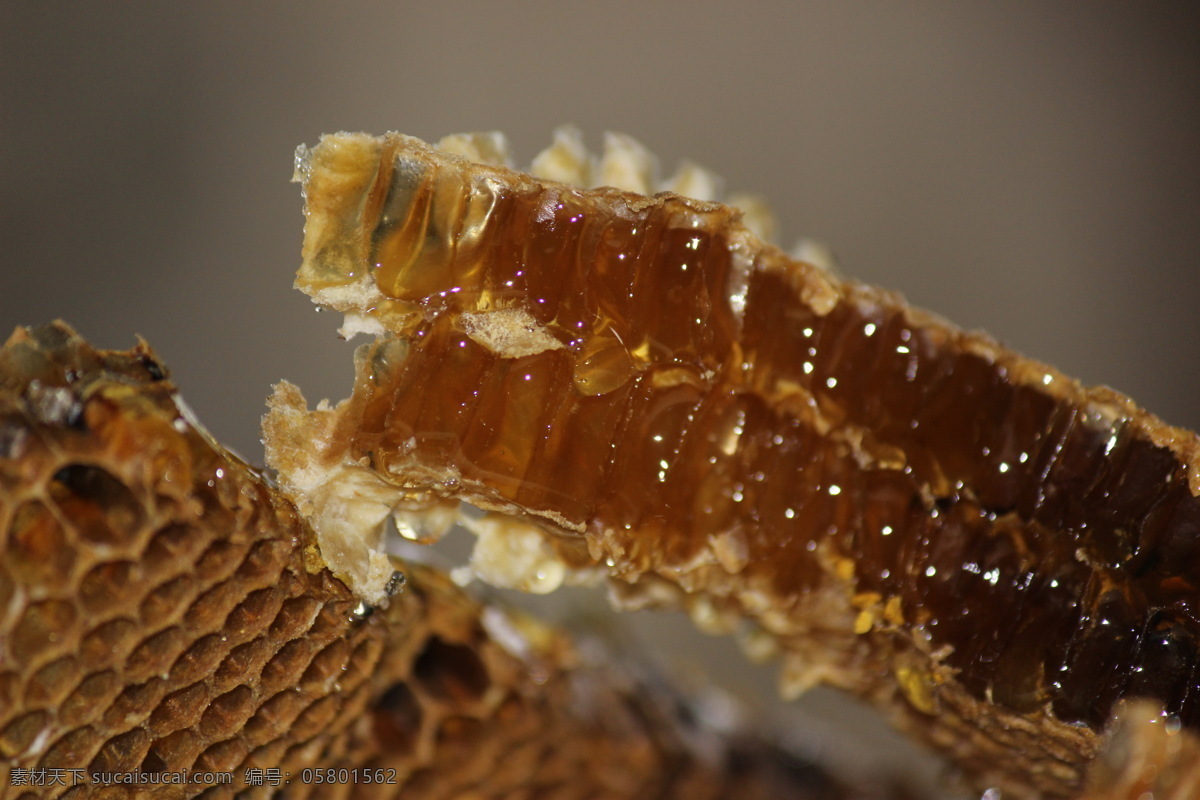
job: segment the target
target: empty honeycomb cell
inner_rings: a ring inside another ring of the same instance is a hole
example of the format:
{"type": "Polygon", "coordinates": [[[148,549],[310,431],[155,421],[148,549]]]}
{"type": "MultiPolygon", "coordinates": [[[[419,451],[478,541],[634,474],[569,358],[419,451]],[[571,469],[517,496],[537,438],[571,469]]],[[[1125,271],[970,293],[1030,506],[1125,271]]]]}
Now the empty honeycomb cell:
{"type": "Polygon", "coordinates": [[[257,709],[253,717],[246,725],[247,734],[253,737],[263,731],[287,730],[312,700],[308,695],[295,688],[288,688],[272,696],[257,709]]]}
{"type": "Polygon", "coordinates": [[[24,702],[29,706],[58,706],[75,685],[81,665],[75,657],[69,655],[58,659],[44,666],[35,673],[26,685],[24,702]]]}
{"type": "Polygon", "coordinates": [[[108,706],[122,689],[123,683],[118,673],[110,668],[86,676],[63,701],[58,713],[59,722],[65,726],[74,726],[96,717],[108,706]]]}
{"type": "Polygon", "coordinates": [[[145,757],[149,745],[150,737],[142,727],[136,727],[125,732],[110,738],[102,744],[97,754],[88,765],[89,772],[126,772],[135,770],[145,757]]]}
{"type": "Polygon", "coordinates": [[[0,757],[7,758],[14,758],[25,753],[35,740],[50,723],[50,714],[45,710],[35,710],[20,716],[8,723],[0,732],[0,757]]]}
{"type": "Polygon", "coordinates": [[[159,761],[164,764],[164,769],[174,771],[190,767],[203,749],[207,742],[191,729],[181,729],[155,740],[147,753],[146,760],[152,755],[159,761]]]}
{"type": "Polygon", "coordinates": [[[278,643],[266,637],[262,637],[237,646],[228,652],[213,674],[216,685],[224,685],[242,680],[244,676],[261,674],[266,663],[277,651],[278,643]]]}
{"type": "Polygon", "coordinates": [[[177,622],[193,599],[197,591],[196,583],[192,576],[184,574],[158,585],[143,598],[138,609],[138,617],[146,625],[156,627],[177,622]]]}
{"type": "Polygon", "coordinates": [[[263,728],[253,731],[247,730],[244,737],[251,749],[243,763],[245,767],[272,768],[284,763],[289,763],[285,755],[288,748],[288,742],[286,738],[268,735],[263,728]],[[257,742],[264,742],[262,745],[255,746],[257,742]]]}
{"type": "Polygon", "coordinates": [[[339,635],[346,628],[347,622],[354,615],[354,611],[359,603],[348,596],[343,600],[324,603],[317,613],[308,632],[309,636],[320,638],[339,635]]]}
{"type": "Polygon", "coordinates": [[[149,725],[156,735],[163,735],[180,729],[193,727],[200,720],[210,696],[209,689],[202,681],[165,695],[155,708],[149,719],[149,725]]]}
{"type": "Polygon", "coordinates": [[[436,734],[436,750],[438,757],[448,763],[457,763],[461,765],[454,777],[466,785],[473,785],[481,780],[491,771],[496,742],[487,736],[487,728],[482,720],[469,717],[451,716],[441,721],[436,734]]]}
{"type": "Polygon", "coordinates": [[[369,638],[356,646],[344,668],[343,685],[353,686],[366,679],[375,668],[383,645],[377,638],[369,638]]]}
{"type": "Polygon", "coordinates": [[[407,683],[397,682],[379,697],[372,710],[371,719],[374,733],[384,744],[387,751],[398,754],[411,753],[419,739],[424,716],[420,703],[407,683]]]}
{"type": "Polygon", "coordinates": [[[76,623],[77,613],[75,606],[67,600],[48,600],[28,606],[13,630],[9,644],[9,652],[17,663],[30,663],[39,657],[55,651],[61,651],[73,644],[66,637],[76,623]]]}
{"type": "MultiPolygon", "coordinates": [[[[12,517],[8,532],[6,560],[12,573],[26,586],[53,586],[67,578],[70,574],[75,558],[75,549],[69,546],[69,539],[58,519],[45,504],[38,500],[30,500],[17,507],[12,517]]],[[[4,577],[0,577],[0,600],[4,599],[4,577]]]]}
{"type": "Polygon", "coordinates": [[[364,730],[370,729],[364,717],[374,694],[378,691],[378,687],[372,686],[366,682],[355,685],[342,681],[334,685],[331,690],[331,695],[340,698],[340,703],[336,718],[330,727],[334,729],[341,729],[359,726],[364,730]]]}
{"type": "Polygon", "coordinates": [[[257,586],[272,582],[283,569],[292,551],[290,543],[274,539],[267,539],[255,543],[238,568],[236,574],[239,581],[250,586],[257,586]]]}
{"type": "Polygon", "coordinates": [[[302,676],[300,683],[302,687],[317,691],[328,691],[336,681],[343,677],[343,671],[348,660],[350,652],[350,644],[342,638],[332,642],[315,655],[302,676]]]}
{"type": "Polygon", "coordinates": [[[248,750],[245,743],[238,736],[208,746],[196,759],[194,769],[205,771],[231,772],[239,766],[247,754],[248,750]]]}
{"type": "Polygon", "coordinates": [[[260,681],[264,692],[271,694],[287,687],[297,685],[312,656],[314,644],[306,639],[297,639],[287,643],[277,651],[262,669],[260,681]]]}
{"type": "Polygon", "coordinates": [[[128,658],[125,664],[126,679],[134,682],[143,681],[154,675],[166,675],[172,664],[187,645],[190,637],[178,626],[171,626],[143,640],[128,658]]]}
{"type": "Polygon", "coordinates": [[[249,687],[242,685],[208,701],[208,706],[205,710],[202,704],[197,703],[198,709],[204,712],[197,730],[205,737],[211,739],[224,738],[232,733],[241,731],[246,721],[254,714],[257,699],[255,694],[249,687]]]}
{"type": "Polygon", "coordinates": [[[171,666],[169,676],[172,683],[179,685],[194,683],[211,674],[229,652],[229,644],[222,635],[214,633],[203,637],[190,644],[171,666]]]}
{"type": "Polygon", "coordinates": [[[130,597],[136,597],[139,593],[138,582],[141,576],[141,570],[133,561],[115,561],[98,565],[87,572],[82,578],[78,588],[78,594],[83,613],[87,619],[101,619],[111,615],[112,611],[128,603],[130,597]]]}
{"type": "Polygon", "coordinates": [[[50,745],[46,752],[38,761],[38,767],[43,769],[56,768],[69,768],[78,764],[87,763],[96,749],[98,742],[97,731],[88,725],[73,730],[62,736],[50,745]]]}
{"type": "Polygon", "coordinates": [[[307,707],[297,718],[292,727],[290,733],[295,740],[303,742],[317,736],[327,729],[337,712],[342,698],[327,695],[320,698],[307,707]]]}
{"type": "MultiPolygon", "coordinates": [[[[136,721],[144,720],[152,713],[167,691],[167,682],[161,678],[156,677],[139,684],[125,685],[120,693],[104,711],[104,724],[112,728],[121,729],[136,721]]],[[[126,676],[124,680],[130,680],[126,676]]]]}
{"type": "Polygon", "coordinates": [[[281,592],[274,587],[266,587],[250,593],[227,616],[223,630],[225,635],[239,638],[260,631],[268,621],[274,619],[282,605],[283,597],[281,592]]]}
{"type": "Polygon", "coordinates": [[[414,674],[423,689],[435,698],[457,703],[468,703],[482,698],[490,683],[486,668],[475,651],[465,645],[448,643],[436,636],[429,639],[414,666],[414,674]]]}
{"type": "Polygon", "coordinates": [[[225,539],[220,539],[211,543],[203,552],[196,562],[193,573],[198,579],[206,584],[212,584],[226,579],[234,573],[245,555],[247,545],[243,542],[236,542],[225,539]]]}
{"type": "Polygon", "coordinates": [[[110,665],[124,660],[127,655],[137,644],[144,631],[135,621],[122,617],[102,624],[87,633],[79,646],[79,654],[81,659],[95,669],[102,669],[110,665]]]}
{"type": "Polygon", "coordinates": [[[223,629],[226,618],[238,604],[245,598],[247,589],[230,579],[214,586],[199,596],[188,609],[185,616],[185,625],[194,633],[206,633],[223,629]]]}
{"type": "Polygon", "coordinates": [[[143,519],[143,509],[130,490],[103,468],[86,464],[72,464],[60,468],[54,475],[49,487],[51,497],[73,529],[87,542],[113,546],[127,546],[134,543],[140,532],[143,519]]]}
{"type": "Polygon", "coordinates": [[[211,538],[202,531],[189,524],[181,522],[173,522],[155,531],[141,555],[141,563],[148,574],[160,574],[164,571],[171,571],[179,564],[190,564],[195,561],[211,538]]]}

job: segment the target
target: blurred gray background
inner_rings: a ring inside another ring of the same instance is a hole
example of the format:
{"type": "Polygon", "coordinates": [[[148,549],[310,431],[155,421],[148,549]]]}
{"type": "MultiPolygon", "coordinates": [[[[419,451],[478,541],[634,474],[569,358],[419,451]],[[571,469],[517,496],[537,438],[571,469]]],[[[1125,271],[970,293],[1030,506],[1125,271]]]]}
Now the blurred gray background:
{"type": "MultiPolygon", "coordinates": [[[[256,427],[271,383],[286,376],[313,399],[345,396],[351,383],[350,346],[336,339],[336,322],[290,288],[303,225],[299,187],[289,183],[293,149],[329,130],[397,130],[431,140],[456,131],[502,129],[526,164],[560,122],[577,123],[595,148],[607,128],[635,135],[659,155],[667,172],[686,156],[723,174],[729,187],[765,194],[778,212],[783,244],[808,235],[833,247],[849,275],[902,290],[911,300],[1092,383],[1108,383],[1180,426],[1200,427],[1200,20],[1195,3],[1093,1],[1087,4],[1009,3],[544,3],[101,3],[5,2],[0,18],[0,329],[65,318],[98,345],[124,348],[142,333],[168,362],[187,399],[214,433],[253,461],[262,456],[256,427]]],[[[735,661],[729,682],[759,681],[735,661]]]]}

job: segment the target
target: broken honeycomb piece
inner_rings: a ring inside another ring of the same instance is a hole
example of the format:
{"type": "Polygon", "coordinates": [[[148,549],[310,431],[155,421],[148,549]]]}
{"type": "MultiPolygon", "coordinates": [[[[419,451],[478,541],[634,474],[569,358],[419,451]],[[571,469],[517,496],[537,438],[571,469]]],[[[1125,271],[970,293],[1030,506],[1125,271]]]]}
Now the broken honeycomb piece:
{"type": "MultiPolygon", "coordinates": [[[[1000,785],[1016,796],[1065,796],[1077,791],[1104,721],[1120,697],[1150,696],[1190,727],[1200,724],[1196,616],[1200,473],[1196,435],[1168,426],[1109,389],[1086,389],[1056,371],[905,305],[897,295],[837,278],[759,241],[730,208],[666,193],[650,197],[609,188],[582,189],[463,159],[401,135],[340,134],[299,155],[308,219],[298,287],[380,337],[357,351],[355,393],[336,408],[310,413],[292,388],[278,394],[266,424],[269,459],[289,483],[304,460],[306,486],[334,485],[350,471],[395,503],[420,504],[462,499],[545,530],[565,565],[606,565],[629,603],[667,598],[711,616],[743,616],[777,639],[792,687],[830,682],[871,699],[965,767],[979,786],[1000,785]],[[557,343],[542,349],[509,349],[471,334],[484,316],[516,321],[512,335],[557,343]],[[320,451],[290,452],[288,428],[320,451]]],[[[334,534],[339,521],[318,504],[310,510],[319,535],[334,534]]]]}
{"type": "Polygon", "coordinates": [[[481,608],[441,573],[393,560],[386,607],[369,608],[333,576],[310,530],[286,497],[211,439],[186,410],[160,361],[144,342],[128,352],[95,351],[63,324],[15,332],[0,353],[0,798],[99,797],[350,797],[766,797],[843,798],[852,796],[815,768],[787,769],[774,748],[742,733],[706,731],[683,720],[670,695],[584,657],[562,634],[495,607],[481,608]],[[185,770],[230,773],[233,782],[165,788],[148,775],[185,770]],[[285,783],[247,783],[250,768],[279,771],[285,783]],[[63,782],[33,779],[56,770],[63,782]]]}

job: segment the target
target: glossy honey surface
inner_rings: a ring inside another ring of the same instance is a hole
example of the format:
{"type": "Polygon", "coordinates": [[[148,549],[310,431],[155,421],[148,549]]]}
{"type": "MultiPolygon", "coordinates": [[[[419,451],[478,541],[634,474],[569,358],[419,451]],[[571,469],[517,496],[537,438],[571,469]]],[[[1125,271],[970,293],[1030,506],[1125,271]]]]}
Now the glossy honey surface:
{"type": "MultiPolygon", "coordinates": [[[[858,611],[853,633],[866,636],[916,712],[936,714],[947,684],[1011,714],[1098,730],[1120,697],[1149,696],[1192,727],[1200,724],[1198,541],[1200,522],[1194,435],[1168,427],[1112,391],[1085,389],[1053,370],[906,306],[896,294],[835,279],[752,239],[730,209],[669,195],[646,198],[606,189],[582,191],[439,154],[404,136],[324,141],[307,164],[310,229],[299,286],[313,294],[340,284],[370,287],[372,313],[393,333],[363,351],[353,402],[340,423],[346,451],[397,482],[413,461],[457,477],[424,486],[435,493],[483,498],[558,521],[558,533],[581,533],[618,578],[664,575],[688,592],[707,592],[760,620],[811,617],[813,594],[840,585],[858,611]],[[481,341],[464,319],[519,308],[555,345],[517,358],[481,341]],[[746,587],[766,595],[771,614],[755,608],[746,587]],[[334,175],[351,201],[329,200],[334,175]],[[914,648],[925,654],[915,670],[901,655],[914,648]]],[[[806,619],[809,628],[841,623],[806,619]]]]}

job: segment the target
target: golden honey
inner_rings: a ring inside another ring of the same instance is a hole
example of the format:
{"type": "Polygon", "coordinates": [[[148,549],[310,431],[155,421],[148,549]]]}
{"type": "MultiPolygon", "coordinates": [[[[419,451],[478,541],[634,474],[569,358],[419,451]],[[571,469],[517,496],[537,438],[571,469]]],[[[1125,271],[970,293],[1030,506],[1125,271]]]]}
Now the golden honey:
{"type": "MultiPolygon", "coordinates": [[[[1148,697],[1191,726],[1200,725],[1197,595],[1200,509],[1196,435],[1168,427],[1113,391],[1084,388],[1047,367],[909,307],[895,294],[838,279],[756,240],[730,208],[665,193],[650,198],[609,188],[582,189],[459,158],[396,134],[329,136],[299,160],[309,217],[298,287],[381,336],[360,349],[354,396],[334,412],[318,412],[323,463],[368,471],[406,503],[459,499],[537,523],[569,565],[600,564],[632,594],[671,588],[680,604],[748,618],[778,639],[795,675],[819,677],[896,707],[907,725],[941,746],[951,730],[971,740],[953,756],[987,780],[1054,795],[1073,792],[1105,720],[1121,697],[1148,697]],[[516,347],[476,332],[487,315],[506,315],[516,347]],[[878,596],[873,608],[855,607],[855,597],[878,596]]],[[[289,481],[287,448],[274,447],[272,458],[289,481]]],[[[275,415],[303,411],[279,401],[275,415]]]]}

